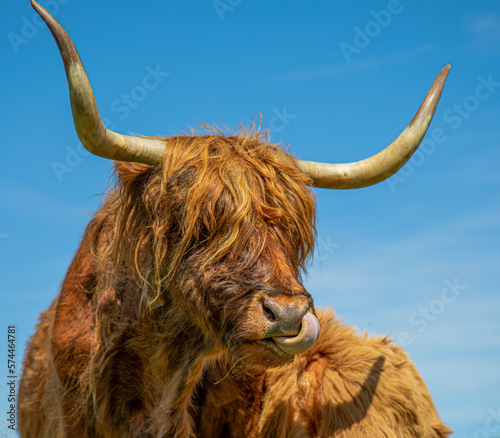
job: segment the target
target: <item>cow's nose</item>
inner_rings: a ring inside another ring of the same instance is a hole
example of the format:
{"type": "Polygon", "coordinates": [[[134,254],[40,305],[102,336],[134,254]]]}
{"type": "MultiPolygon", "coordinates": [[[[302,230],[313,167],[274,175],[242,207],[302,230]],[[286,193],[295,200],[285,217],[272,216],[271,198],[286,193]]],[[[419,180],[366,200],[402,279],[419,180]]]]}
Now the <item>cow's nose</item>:
{"type": "Polygon", "coordinates": [[[262,303],[262,308],[266,321],[266,336],[270,337],[281,336],[295,336],[299,334],[301,327],[301,322],[303,317],[309,309],[309,304],[295,305],[281,305],[272,300],[265,298],[262,303]]]}

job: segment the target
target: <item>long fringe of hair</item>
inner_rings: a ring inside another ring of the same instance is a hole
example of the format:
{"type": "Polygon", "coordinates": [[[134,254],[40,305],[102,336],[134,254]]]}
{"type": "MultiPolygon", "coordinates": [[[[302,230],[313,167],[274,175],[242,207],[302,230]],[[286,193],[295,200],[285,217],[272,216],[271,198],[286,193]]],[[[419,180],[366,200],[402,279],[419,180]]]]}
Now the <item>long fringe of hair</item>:
{"type": "Polygon", "coordinates": [[[107,221],[112,228],[105,243],[99,238],[97,251],[101,257],[111,259],[115,269],[121,266],[134,269],[146,291],[148,307],[162,303],[161,292],[174,277],[182,261],[195,250],[204,268],[223,260],[228,263],[238,262],[239,269],[244,269],[254,263],[268,244],[280,245],[297,276],[305,270],[308,258],[312,255],[315,235],[315,197],[307,187],[311,182],[299,169],[294,158],[286,151],[277,145],[270,143],[268,131],[262,132],[254,127],[229,135],[217,129],[207,126],[203,136],[194,131],[187,135],[162,138],[166,144],[163,162],[156,167],[135,163],[116,162],[117,182],[100,212],[101,226],[107,221]],[[244,252],[246,256],[243,263],[240,257],[244,252]]]}

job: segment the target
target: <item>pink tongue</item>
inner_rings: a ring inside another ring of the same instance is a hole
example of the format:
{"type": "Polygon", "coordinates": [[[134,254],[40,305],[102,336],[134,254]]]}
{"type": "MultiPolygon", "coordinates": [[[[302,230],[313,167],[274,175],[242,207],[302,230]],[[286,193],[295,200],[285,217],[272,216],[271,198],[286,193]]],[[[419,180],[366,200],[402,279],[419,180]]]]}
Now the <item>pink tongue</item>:
{"type": "Polygon", "coordinates": [[[274,337],[273,340],[280,349],[289,354],[299,354],[304,352],[313,346],[319,337],[320,329],[319,323],[315,315],[308,311],[302,318],[302,324],[300,333],[296,336],[291,337],[287,336],[274,337]]]}

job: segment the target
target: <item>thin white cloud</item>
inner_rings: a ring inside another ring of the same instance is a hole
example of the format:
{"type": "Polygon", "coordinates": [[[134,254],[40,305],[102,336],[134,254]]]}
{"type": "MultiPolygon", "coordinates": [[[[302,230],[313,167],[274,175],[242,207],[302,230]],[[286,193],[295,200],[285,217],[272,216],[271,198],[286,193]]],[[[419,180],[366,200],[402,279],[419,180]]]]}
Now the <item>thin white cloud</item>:
{"type": "Polygon", "coordinates": [[[435,49],[437,45],[433,43],[429,43],[415,47],[406,51],[395,52],[387,55],[375,58],[371,58],[353,62],[349,64],[344,62],[329,66],[319,66],[309,69],[291,72],[279,77],[278,81],[292,82],[344,75],[356,71],[367,71],[372,70],[390,65],[408,61],[428,53],[435,49]]]}
{"type": "Polygon", "coordinates": [[[3,206],[6,210],[10,210],[21,215],[28,215],[45,219],[51,222],[66,225],[82,220],[82,207],[74,203],[65,203],[30,188],[22,187],[3,187],[0,191],[3,201],[3,206]]]}
{"type": "Polygon", "coordinates": [[[498,37],[500,34],[500,16],[490,12],[491,13],[487,13],[477,14],[471,15],[466,18],[466,30],[474,34],[478,35],[482,37],[486,36],[489,37],[498,37]]]}
{"type": "Polygon", "coordinates": [[[476,13],[465,17],[465,30],[472,36],[472,41],[467,45],[467,49],[484,54],[500,54],[500,50],[499,46],[500,40],[500,15],[490,12],[486,13],[476,13]]]}

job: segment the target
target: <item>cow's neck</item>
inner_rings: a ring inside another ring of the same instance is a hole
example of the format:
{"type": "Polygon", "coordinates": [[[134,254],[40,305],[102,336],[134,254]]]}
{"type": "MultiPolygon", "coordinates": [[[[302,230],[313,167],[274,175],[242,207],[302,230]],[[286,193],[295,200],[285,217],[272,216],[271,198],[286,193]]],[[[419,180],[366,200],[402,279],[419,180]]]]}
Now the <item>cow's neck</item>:
{"type": "MultiPolygon", "coordinates": [[[[147,364],[145,371],[145,378],[148,383],[148,391],[151,395],[153,407],[151,414],[154,423],[160,425],[159,436],[189,437],[194,434],[193,414],[198,408],[194,399],[198,386],[202,379],[204,371],[209,363],[215,360],[224,353],[221,349],[208,342],[202,331],[185,316],[185,312],[171,304],[168,308],[164,308],[161,316],[151,315],[147,324],[155,336],[156,341],[147,351],[144,358],[147,364]]],[[[151,343],[151,337],[149,332],[144,338],[145,343],[151,343]]]]}
{"type": "Polygon", "coordinates": [[[243,436],[247,438],[257,437],[259,422],[261,416],[266,382],[266,371],[261,367],[248,365],[227,354],[212,362],[206,367],[197,397],[197,403],[200,407],[198,419],[197,437],[232,436],[243,436]]]}

